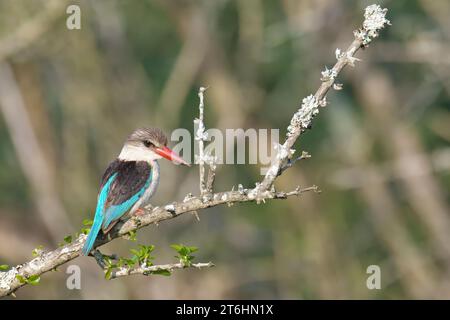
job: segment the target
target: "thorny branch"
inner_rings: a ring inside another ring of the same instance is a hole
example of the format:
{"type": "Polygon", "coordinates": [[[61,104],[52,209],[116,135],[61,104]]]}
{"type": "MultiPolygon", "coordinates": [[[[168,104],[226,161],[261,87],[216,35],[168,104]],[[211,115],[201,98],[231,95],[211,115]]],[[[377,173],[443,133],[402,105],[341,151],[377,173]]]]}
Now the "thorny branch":
{"type": "MultiPolygon", "coordinates": [[[[212,193],[212,183],[205,182],[204,168],[200,176],[201,196],[187,195],[182,202],[174,202],[163,207],[146,207],[146,213],[140,216],[135,216],[126,221],[120,222],[109,234],[101,236],[96,242],[95,247],[98,247],[116,238],[125,236],[131,232],[151,224],[157,224],[162,221],[174,218],[186,212],[195,212],[199,210],[219,205],[255,201],[259,203],[269,199],[284,199],[291,196],[298,196],[307,191],[318,191],[318,187],[299,188],[289,192],[276,192],[273,184],[276,178],[296,161],[291,159],[295,152],[292,148],[298,137],[311,127],[312,120],[319,112],[319,107],[327,106],[326,95],[331,87],[338,91],[343,87],[339,84],[335,83],[335,79],[343,68],[347,65],[353,66],[357,59],[353,56],[361,48],[366,48],[384,26],[391,24],[385,17],[388,9],[383,9],[377,5],[370,5],[365,9],[363,26],[354,32],[354,39],[346,51],[336,50],[337,63],[330,69],[325,69],[322,73],[321,84],[316,93],[303,99],[301,106],[292,118],[287,129],[287,137],[283,145],[278,146],[276,159],[261,182],[252,189],[245,189],[240,184],[237,191],[233,190],[225,192],[212,193]],[[206,193],[210,193],[207,197],[203,197],[206,193]]],[[[38,276],[49,271],[78,257],[87,235],[82,234],[71,243],[49,252],[43,252],[37,257],[30,261],[12,268],[6,272],[0,272],[0,297],[11,294],[27,283],[19,280],[38,276]]],[[[115,277],[133,274],[143,274],[148,273],[149,269],[137,268],[117,272],[115,277]]],[[[154,266],[156,272],[158,268],[179,269],[185,266],[177,264],[154,266]]],[[[203,110],[200,110],[199,129],[202,125],[201,133],[204,134],[203,110]]],[[[205,88],[200,88],[199,95],[203,109],[203,95],[205,88]]],[[[191,266],[198,267],[210,267],[209,263],[191,266]]],[[[202,135],[201,134],[202,142],[208,138],[202,135]]],[[[209,163],[215,166],[214,160],[209,163]]]]}
{"type": "MultiPolygon", "coordinates": [[[[176,263],[168,264],[146,266],[142,265],[133,268],[123,267],[117,268],[119,269],[110,273],[109,279],[115,279],[121,277],[132,275],[146,275],[146,276],[154,274],[158,272],[166,271],[171,273],[172,271],[177,269],[196,268],[196,269],[209,268],[214,266],[213,262],[201,263],[193,263],[188,265],[181,262],[176,263]]],[[[105,274],[108,272],[108,268],[104,258],[105,257],[99,250],[95,250],[93,254],[96,261],[99,266],[104,270],[105,274]]]]}

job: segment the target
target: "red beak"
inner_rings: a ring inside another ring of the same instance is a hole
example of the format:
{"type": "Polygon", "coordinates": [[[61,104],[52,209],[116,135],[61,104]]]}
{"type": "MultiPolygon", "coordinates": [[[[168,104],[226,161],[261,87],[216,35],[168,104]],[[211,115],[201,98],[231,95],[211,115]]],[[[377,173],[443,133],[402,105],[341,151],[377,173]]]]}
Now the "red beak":
{"type": "Polygon", "coordinates": [[[164,147],[159,148],[155,148],[155,152],[159,155],[163,157],[168,160],[172,161],[178,164],[182,164],[190,167],[190,164],[185,161],[179,156],[170,149],[169,148],[164,146],[164,147]]]}

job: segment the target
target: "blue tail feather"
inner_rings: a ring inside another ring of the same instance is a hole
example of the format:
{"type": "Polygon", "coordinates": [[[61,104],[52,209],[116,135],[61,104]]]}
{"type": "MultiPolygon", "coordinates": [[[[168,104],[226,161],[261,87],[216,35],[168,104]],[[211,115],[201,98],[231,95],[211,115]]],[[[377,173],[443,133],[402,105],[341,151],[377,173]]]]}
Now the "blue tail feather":
{"type": "Polygon", "coordinates": [[[87,238],[82,251],[82,255],[88,255],[92,249],[98,234],[101,228],[104,218],[104,212],[103,214],[105,203],[107,198],[109,187],[112,182],[117,174],[113,174],[108,180],[106,184],[103,187],[100,193],[98,198],[96,211],[93,224],[87,238]]]}
{"type": "Polygon", "coordinates": [[[96,239],[101,227],[103,219],[99,216],[96,215],[92,226],[85,243],[82,250],[82,254],[86,256],[87,256],[92,249],[96,239]]]}

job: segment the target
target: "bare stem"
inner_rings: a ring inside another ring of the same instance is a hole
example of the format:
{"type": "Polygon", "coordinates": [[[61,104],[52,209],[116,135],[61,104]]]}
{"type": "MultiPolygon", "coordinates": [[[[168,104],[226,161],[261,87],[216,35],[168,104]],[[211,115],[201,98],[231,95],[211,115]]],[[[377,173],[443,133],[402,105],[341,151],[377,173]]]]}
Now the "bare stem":
{"type": "Polygon", "coordinates": [[[207,138],[205,130],[204,119],[204,93],[207,89],[204,87],[200,87],[198,92],[199,100],[199,118],[194,120],[194,121],[198,126],[195,138],[198,142],[199,148],[199,155],[198,159],[199,167],[199,176],[200,194],[203,195],[207,193],[207,188],[205,174],[205,163],[204,146],[204,142],[207,138]]]}

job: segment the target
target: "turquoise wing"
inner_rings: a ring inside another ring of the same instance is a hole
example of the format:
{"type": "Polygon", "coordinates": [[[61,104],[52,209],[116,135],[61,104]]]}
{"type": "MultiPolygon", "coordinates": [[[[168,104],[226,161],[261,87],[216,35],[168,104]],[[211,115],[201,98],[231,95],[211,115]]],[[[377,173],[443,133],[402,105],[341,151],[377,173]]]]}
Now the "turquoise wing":
{"type": "Polygon", "coordinates": [[[107,230],[113,222],[117,221],[121,217],[126,214],[141,197],[149,186],[152,180],[152,176],[151,167],[147,165],[145,172],[137,168],[132,170],[128,170],[126,175],[118,173],[119,175],[109,189],[108,198],[105,204],[104,217],[102,225],[102,230],[107,230]]]}

